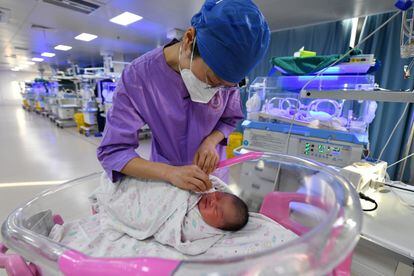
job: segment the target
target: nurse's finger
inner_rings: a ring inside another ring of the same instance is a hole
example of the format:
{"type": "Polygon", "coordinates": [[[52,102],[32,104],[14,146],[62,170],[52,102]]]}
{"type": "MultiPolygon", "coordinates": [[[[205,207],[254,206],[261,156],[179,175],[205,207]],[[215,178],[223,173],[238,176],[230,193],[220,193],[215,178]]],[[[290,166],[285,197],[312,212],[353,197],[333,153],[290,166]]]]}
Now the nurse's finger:
{"type": "Polygon", "coordinates": [[[206,157],[207,159],[208,154],[204,152],[203,152],[199,155],[199,159],[197,163],[198,167],[203,170],[205,162],[206,162],[206,157]]]}
{"type": "Polygon", "coordinates": [[[201,192],[206,191],[204,183],[200,180],[196,178],[192,178],[190,181],[191,185],[193,185],[195,188],[196,189],[192,191],[194,191],[201,192]]]}
{"type": "Polygon", "coordinates": [[[185,184],[185,189],[188,190],[194,191],[197,192],[201,192],[200,188],[197,185],[193,184],[193,178],[189,177],[187,179],[186,177],[185,184]]]}
{"type": "Polygon", "coordinates": [[[194,177],[202,181],[205,187],[203,190],[205,191],[211,189],[212,185],[207,174],[205,173],[200,169],[199,169],[195,171],[194,177]]]}
{"type": "Polygon", "coordinates": [[[215,155],[212,160],[211,165],[211,170],[210,174],[211,173],[215,171],[218,165],[219,159],[220,158],[216,155],[215,155]]]}
{"type": "Polygon", "coordinates": [[[194,157],[193,163],[194,165],[198,165],[199,157],[199,153],[197,152],[194,157]]]}
{"type": "Polygon", "coordinates": [[[204,164],[202,168],[205,173],[208,174],[210,173],[211,168],[212,160],[214,157],[214,155],[213,155],[209,154],[211,155],[206,156],[204,164]]]}
{"type": "Polygon", "coordinates": [[[210,174],[214,172],[216,170],[218,163],[219,159],[218,155],[214,155],[214,157],[213,157],[211,162],[211,166],[210,170],[211,170],[210,174]]]}
{"type": "Polygon", "coordinates": [[[211,181],[210,180],[209,178],[206,184],[207,184],[207,190],[209,190],[213,188],[213,185],[211,181]]]}
{"type": "Polygon", "coordinates": [[[207,191],[209,189],[207,184],[202,180],[196,177],[194,177],[191,182],[192,184],[197,186],[197,188],[201,191],[207,191]]]}
{"type": "Polygon", "coordinates": [[[201,168],[197,167],[196,168],[193,172],[195,177],[203,181],[204,182],[208,181],[209,179],[208,175],[201,169],[201,168]]]}
{"type": "Polygon", "coordinates": [[[210,174],[214,171],[213,169],[215,156],[214,154],[210,156],[209,155],[208,162],[205,166],[203,170],[209,175],[210,174]]]}

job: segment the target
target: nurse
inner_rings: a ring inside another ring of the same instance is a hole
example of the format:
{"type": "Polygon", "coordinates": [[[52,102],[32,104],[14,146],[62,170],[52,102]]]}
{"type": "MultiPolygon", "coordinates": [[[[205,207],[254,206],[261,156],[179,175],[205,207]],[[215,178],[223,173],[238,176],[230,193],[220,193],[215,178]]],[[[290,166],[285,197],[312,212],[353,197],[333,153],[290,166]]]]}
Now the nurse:
{"type": "Polygon", "coordinates": [[[207,0],[199,12],[191,20],[191,27],[187,29],[181,41],[175,40],[164,46],[151,51],[136,59],[124,70],[113,98],[113,105],[107,115],[107,121],[102,141],[97,151],[98,158],[108,175],[114,182],[124,175],[140,178],[166,181],[180,188],[200,192],[212,188],[207,174],[212,173],[220,160],[225,157],[224,146],[227,138],[242,117],[240,96],[237,85],[253,68],[265,54],[270,38],[268,26],[263,15],[251,0],[207,0]],[[146,123],[152,131],[152,149],[150,161],[141,158],[135,151],[138,146],[138,132],[146,123]]]}

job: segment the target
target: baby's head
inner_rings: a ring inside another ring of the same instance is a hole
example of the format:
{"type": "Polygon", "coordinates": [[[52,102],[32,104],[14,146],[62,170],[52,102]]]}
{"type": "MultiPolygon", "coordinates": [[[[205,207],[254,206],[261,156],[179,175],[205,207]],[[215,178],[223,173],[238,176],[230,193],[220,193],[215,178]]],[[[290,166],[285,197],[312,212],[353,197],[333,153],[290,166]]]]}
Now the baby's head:
{"type": "Polygon", "coordinates": [[[203,194],[198,204],[199,211],[204,221],[209,225],[216,228],[227,231],[237,231],[243,228],[247,224],[248,220],[248,207],[241,199],[234,195],[229,193],[219,192],[214,192],[212,193],[203,194]]]}

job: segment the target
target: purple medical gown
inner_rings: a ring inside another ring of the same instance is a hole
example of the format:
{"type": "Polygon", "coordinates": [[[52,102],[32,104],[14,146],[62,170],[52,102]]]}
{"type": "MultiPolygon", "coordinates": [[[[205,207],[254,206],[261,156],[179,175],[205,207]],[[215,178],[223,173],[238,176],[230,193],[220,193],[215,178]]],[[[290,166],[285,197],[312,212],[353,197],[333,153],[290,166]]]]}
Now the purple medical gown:
{"type": "MultiPolygon", "coordinates": [[[[147,123],[152,132],[152,143],[151,160],[177,166],[187,165],[192,163],[195,154],[203,139],[215,130],[219,130],[227,137],[234,129],[238,121],[243,118],[241,107],[240,92],[236,89],[219,91],[208,104],[204,104],[192,102],[180,75],[167,65],[163,52],[163,48],[159,47],[134,60],[124,71],[114,94],[112,108],[108,111],[106,124],[102,141],[97,150],[97,156],[103,167],[113,182],[117,181],[122,174],[120,172],[129,161],[139,155],[134,150],[139,146],[138,139],[139,130],[147,123]]],[[[218,149],[221,159],[225,157],[224,146],[218,145],[218,149]]]]}

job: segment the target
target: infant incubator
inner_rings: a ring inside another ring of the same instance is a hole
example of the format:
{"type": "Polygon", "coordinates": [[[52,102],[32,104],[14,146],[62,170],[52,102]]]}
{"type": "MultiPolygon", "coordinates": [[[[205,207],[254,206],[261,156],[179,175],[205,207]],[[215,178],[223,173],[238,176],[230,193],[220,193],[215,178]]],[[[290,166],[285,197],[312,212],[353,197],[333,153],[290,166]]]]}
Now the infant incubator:
{"type": "Polygon", "coordinates": [[[251,211],[258,211],[299,236],[274,248],[268,248],[258,252],[225,258],[203,260],[162,258],[142,256],[125,257],[92,257],[49,239],[48,235],[54,225],[91,215],[91,205],[88,198],[99,185],[100,173],[93,174],[50,189],[42,193],[12,212],[2,226],[1,232],[5,245],[0,247],[0,267],[5,268],[9,275],[55,275],[59,273],[66,275],[247,275],[336,275],[343,273],[349,273],[352,251],[358,240],[361,227],[362,215],[358,195],[350,184],[338,176],[337,172],[331,168],[296,157],[274,154],[249,153],[222,162],[215,174],[228,184],[230,189],[247,203],[251,211]],[[8,247],[16,253],[5,254],[8,247]]]}

